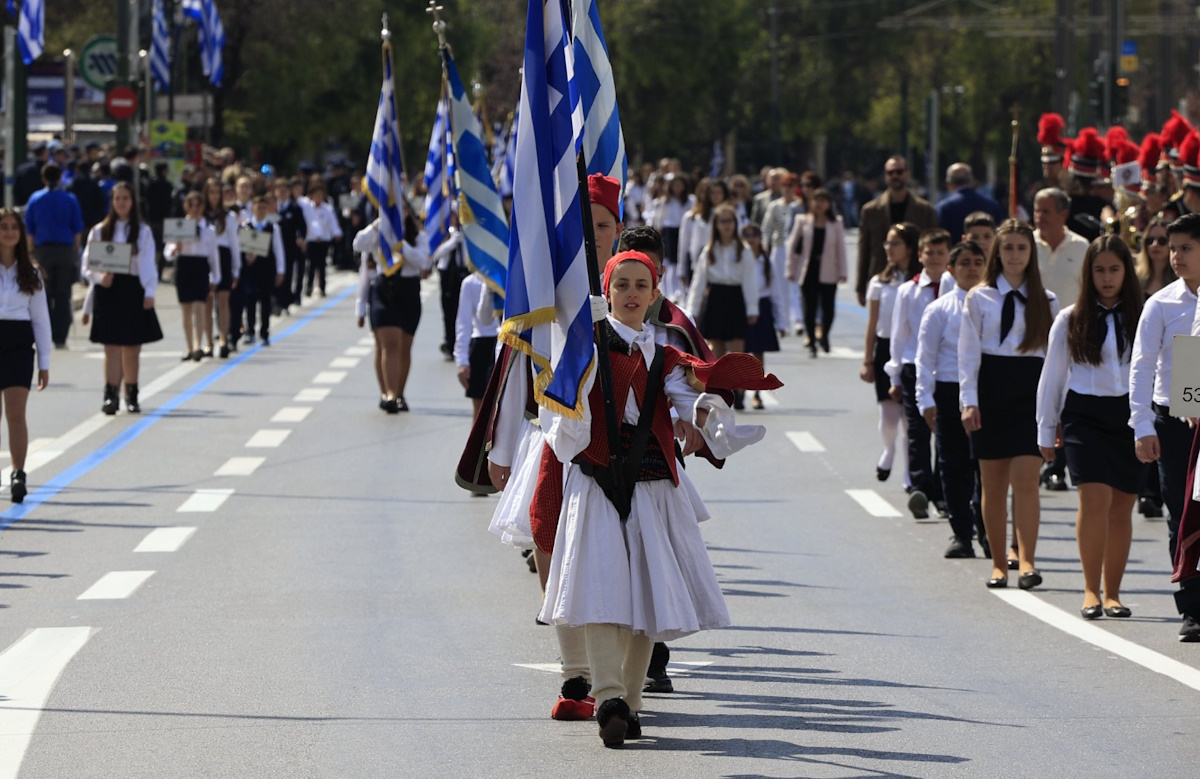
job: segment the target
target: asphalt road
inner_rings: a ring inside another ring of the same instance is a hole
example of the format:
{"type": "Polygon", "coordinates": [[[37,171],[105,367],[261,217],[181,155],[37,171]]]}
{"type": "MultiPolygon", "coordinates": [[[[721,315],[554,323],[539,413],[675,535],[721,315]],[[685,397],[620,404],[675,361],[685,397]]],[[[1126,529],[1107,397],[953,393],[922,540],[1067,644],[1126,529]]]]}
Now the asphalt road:
{"type": "Polygon", "coordinates": [[[1064,777],[1191,776],[1200,732],[1200,646],[1178,644],[1163,522],[1137,518],[1124,598],[1135,617],[1087,624],[1078,618],[1082,581],[1073,538],[1074,492],[1044,494],[1039,559],[1046,583],[1034,593],[987,591],[987,560],[943,560],[949,525],[905,517],[899,467],[887,484],[874,481],[878,439],[872,389],[856,379],[865,315],[845,293],[833,329],[834,354],[810,360],[794,336],[767,363],[786,383],[765,411],[745,413],[768,426],[767,438],[717,471],[700,462],[689,469],[715,517],[703,527],[735,626],[681,640],[671,647],[676,694],[648,697],[644,739],[618,752],[602,748],[592,723],[559,723],[548,718],[558,687],[554,633],[534,624],[540,590],[521,557],[486,531],[496,499],[473,499],[454,485],[452,472],[470,421],[470,405],[437,349],[440,314],[432,286],[416,344],[408,413],[389,417],[377,409],[368,333],[354,327],[351,276],[337,276],[329,296],[278,322],[270,349],[243,350],[230,362],[179,363],[182,336],[168,287],[160,311],[167,338],[143,359],[144,414],[100,418],[101,363],[77,326],[67,352],[54,352],[50,390],[31,398],[32,492],[24,506],[0,508],[0,778],[127,777],[821,777],[1046,775],[1064,777]]]}

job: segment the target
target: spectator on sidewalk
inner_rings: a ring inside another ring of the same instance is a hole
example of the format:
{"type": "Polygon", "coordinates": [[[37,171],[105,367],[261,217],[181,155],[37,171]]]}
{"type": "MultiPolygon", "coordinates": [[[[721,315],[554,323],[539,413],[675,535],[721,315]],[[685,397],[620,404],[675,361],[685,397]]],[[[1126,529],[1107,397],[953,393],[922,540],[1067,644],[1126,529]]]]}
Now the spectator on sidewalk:
{"type": "Polygon", "coordinates": [[[75,196],[62,190],[60,184],[61,170],[55,163],[49,163],[42,168],[42,177],[45,187],[30,196],[25,213],[27,233],[33,243],[35,259],[44,271],[51,322],[52,339],[56,348],[65,348],[67,335],[73,318],[72,287],[80,278],[80,237],[85,227],[80,206],[75,196]]]}

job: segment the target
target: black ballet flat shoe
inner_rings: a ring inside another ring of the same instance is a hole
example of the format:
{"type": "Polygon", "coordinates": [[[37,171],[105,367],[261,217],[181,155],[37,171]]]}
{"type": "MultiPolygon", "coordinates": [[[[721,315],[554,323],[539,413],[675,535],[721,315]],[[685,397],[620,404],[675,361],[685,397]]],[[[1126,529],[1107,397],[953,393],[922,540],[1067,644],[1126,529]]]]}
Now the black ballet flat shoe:
{"type": "Polygon", "coordinates": [[[22,470],[15,470],[12,472],[11,495],[11,499],[13,503],[19,504],[23,502],[27,494],[26,479],[26,473],[22,470]]]}
{"type": "Polygon", "coordinates": [[[190,354],[191,360],[196,362],[200,362],[203,358],[204,354],[203,350],[195,350],[190,354]]]}
{"type": "Polygon", "coordinates": [[[397,398],[389,398],[383,402],[382,408],[389,414],[395,414],[400,411],[399,402],[397,398]]]}
{"type": "Polygon", "coordinates": [[[1036,570],[1032,570],[1020,575],[1018,579],[1018,585],[1021,590],[1030,590],[1042,584],[1043,579],[1040,573],[1036,570]]]}
{"type": "Polygon", "coordinates": [[[102,412],[107,415],[115,415],[119,408],[118,388],[114,385],[105,384],[102,407],[102,412]]]}
{"type": "Polygon", "coordinates": [[[185,362],[193,360],[193,354],[195,353],[189,351],[184,353],[180,358],[181,362],[185,362]]]}
{"type": "Polygon", "coordinates": [[[210,346],[202,350],[202,357],[207,358],[212,358],[214,355],[214,349],[210,346]]]}
{"type": "Polygon", "coordinates": [[[1184,615],[1181,627],[1178,636],[1178,641],[1186,643],[1195,643],[1200,642],[1200,621],[1189,615],[1184,615]]]}
{"type": "Polygon", "coordinates": [[[1138,511],[1146,518],[1162,518],[1163,514],[1162,507],[1156,503],[1154,499],[1149,497],[1140,497],[1138,503],[1138,511]]]}
{"type": "Polygon", "coordinates": [[[613,698],[602,702],[596,710],[596,718],[599,728],[599,735],[605,747],[612,748],[623,746],[629,731],[629,721],[633,716],[626,702],[619,698],[613,698]]]}
{"type": "Polygon", "coordinates": [[[886,482],[890,477],[891,469],[885,469],[877,467],[876,470],[876,476],[878,481],[882,482],[886,482]]]}
{"type": "Polygon", "coordinates": [[[818,343],[822,351],[826,353],[830,353],[831,349],[829,340],[827,336],[823,334],[823,335],[818,338],[818,343]]]}
{"type": "Polygon", "coordinates": [[[1019,560],[1011,558],[1007,560],[1007,565],[1009,570],[1019,570],[1019,560]]]}
{"type": "Polygon", "coordinates": [[[139,389],[137,384],[126,384],[126,408],[129,413],[139,414],[141,410],[138,398],[139,389]]]}
{"type": "Polygon", "coordinates": [[[1103,609],[1104,613],[1107,617],[1114,618],[1129,618],[1132,614],[1129,608],[1122,605],[1121,606],[1109,607],[1103,609]]]}
{"type": "Polygon", "coordinates": [[[631,713],[627,725],[626,735],[625,736],[626,740],[637,740],[642,738],[642,731],[640,723],[640,719],[637,713],[631,713]]]}
{"type": "Polygon", "coordinates": [[[230,352],[230,347],[226,344],[222,344],[219,350],[219,355],[220,359],[228,359],[230,352]]]}
{"type": "Polygon", "coordinates": [[[381,396],[379,400],[378,406],[380,410],[386,411],[388,407],[388,398],[381,396]]]}
{"type": "Polygon", "coordinates": [[[1094,620],[1098,619],[1105,614],[1105,609],[1099,605],[1095,605],[1093,606],[1081,608],[1080,613],[1082,618],[1086,620],[1094,620]]]}
{"type": "Polygon", "coordinates": [[[408,405],[406,401],[403,397],[397,399],[398,406],[398,410],[402,412],[407,412],[410,410],[408,405]]]}
{"type": "Polygon", "coordinates": [[[992,589],[1002,589],[1007,587],[1008,581],[1008,576],[1003,577],[993,578],[986,581],[987,588],[992,589]]]}

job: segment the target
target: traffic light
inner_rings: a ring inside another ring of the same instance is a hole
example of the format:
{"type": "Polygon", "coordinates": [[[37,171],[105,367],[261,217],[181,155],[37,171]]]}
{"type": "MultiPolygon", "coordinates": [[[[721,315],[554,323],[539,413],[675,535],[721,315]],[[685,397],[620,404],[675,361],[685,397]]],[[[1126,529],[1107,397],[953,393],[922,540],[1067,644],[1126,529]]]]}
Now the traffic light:
{"type": "Polygon", "coordinates": [[[1127,115],[1130,103],[1129,101],[1130,79],[1124,76],[1120,76],[1115,79],[1112,97],[1112,103],[1113,122],[1120,123],[1124,121],[1127,115]]]}

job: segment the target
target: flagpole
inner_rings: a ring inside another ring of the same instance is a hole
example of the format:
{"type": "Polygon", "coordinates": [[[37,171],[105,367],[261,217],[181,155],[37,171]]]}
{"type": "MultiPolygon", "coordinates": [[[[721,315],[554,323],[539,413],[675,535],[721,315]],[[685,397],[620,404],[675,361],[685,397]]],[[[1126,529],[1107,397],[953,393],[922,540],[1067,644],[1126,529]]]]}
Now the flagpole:
{"type": "MultiPolygon", "coordinates": [[[[444,7],[436,4],[436,0],[430,0],[426,12],[432,14],[434,18],[432,28],[439,38],[439,58],[442,74],[439,103],[446,103],[445,114],[450,137],[453,137],[453,122],[449,108],[449,97],[448,76],[446,58],[448,53],[452,53],[445,35],[447,25],[440,15],[444,7]]],[[[458,191],[457,182],[452,182],[448,176],[449,170],[443,170],[442,178],[443,184],[443,197],[449,197],[452,184],[457,199],[458,191]]],[[[445,132],[440,139],[442,161],[449,159],[445,132]]]]}
{"type": "MultiPolygon", "coordinates": [[[[406,180],[409,169],[406,162],[404,151],[404,144],[400,129],[400,113],[396,99],[394,62],[392,57],[391,34],[388,24],[388,15],[385,11],[382,15],[382,28],[381,32],[383,65],[385,77],[390,74],[393,85],[392,91],[393,107],[396,118],[394,130],[397,136],[397,144],[401,167],[406,180]]],[[[408,188],[409,182],[404,180],[400,189],[405,208],[412,211],[408,198],[408,188]]]]}

